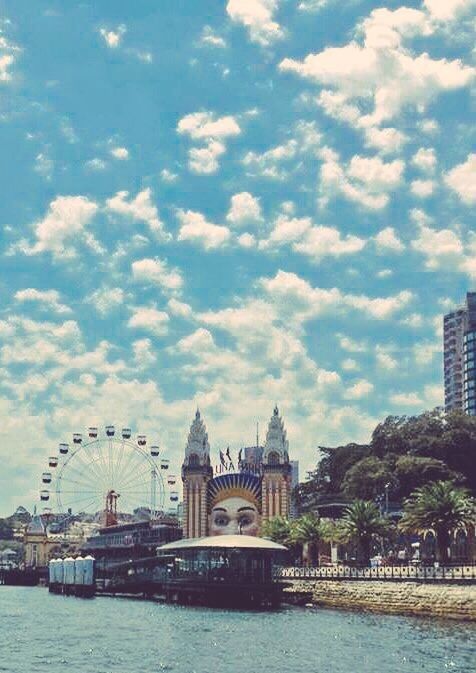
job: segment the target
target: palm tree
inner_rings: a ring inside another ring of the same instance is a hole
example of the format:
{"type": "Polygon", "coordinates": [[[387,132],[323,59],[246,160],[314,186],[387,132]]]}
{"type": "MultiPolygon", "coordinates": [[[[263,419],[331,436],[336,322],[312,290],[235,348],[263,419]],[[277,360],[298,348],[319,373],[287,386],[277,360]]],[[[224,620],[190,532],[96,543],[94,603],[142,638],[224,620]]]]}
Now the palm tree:
{"type": "Polygon", "coordinates": [[[289,545],[293,543],[291,528],[291,523],[285,517],[277,516],[263,522],[261,532],[262,537],[268,538],[277,543],[285,545],[289,545]]]}
{"type": "Polygon", "coordinates": [[[404,514],[399,525],[402,531],[422,534],[431,529],[435,534],[437,546],[437,560],[445,563],[448,559],[448,549],[450,545],[450,537],[456,530],[476,523],[476,500],[470,496],[466,489],[457,487],[450,481],[435,481],[416,489],[404,503],[404,514]]]}
{"type": "Polygon", "coordinates": [[[323,525],[318,516],[310,513],[303,515],[292,523],[291,530],[291,538],[295,543],[308,546],[310,552],[311,560],[318,560],[318,546],[320,541],[323,540],[323,525]]]}
{"type": "Polygon", "coordinates": [[[353,504],[347,507],[342,518],[339,523],[340,532],[342,539],[348,542],[352,541],[356,542],[359,548],[361,561],[367,566],[370,560],[372,545],[376,538],[386,536],[390,529],[390,525],[387,519],[383,518],[377,506],[372,501],[356,500],[353,504]]]}

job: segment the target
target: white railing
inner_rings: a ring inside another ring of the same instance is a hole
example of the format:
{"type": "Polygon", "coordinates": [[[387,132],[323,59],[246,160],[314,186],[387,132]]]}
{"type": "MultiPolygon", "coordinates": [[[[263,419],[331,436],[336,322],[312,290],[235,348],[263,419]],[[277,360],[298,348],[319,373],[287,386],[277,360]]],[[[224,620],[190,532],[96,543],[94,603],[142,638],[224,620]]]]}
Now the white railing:
{"type": "Polygon", "coordinates": [[[341,580],[406,580],[429,581],[476,581],[476,565],[472,564],[454,566],[426,566],[398,565],[375,567],[353,567],[342,565],[315,567],[293,567],[279,566],[274,569],[275,578],[294,580],[330,579],[341,580]]]}

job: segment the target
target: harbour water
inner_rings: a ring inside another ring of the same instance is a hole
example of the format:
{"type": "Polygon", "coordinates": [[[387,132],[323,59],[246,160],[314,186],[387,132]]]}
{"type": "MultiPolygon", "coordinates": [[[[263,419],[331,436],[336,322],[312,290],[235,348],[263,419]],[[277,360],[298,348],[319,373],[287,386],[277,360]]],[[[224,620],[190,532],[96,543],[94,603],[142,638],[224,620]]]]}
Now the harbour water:
{"type": "Polygon", "coordinates": [[[275,612],[248,612],[179,607],[138,600],[102,597],[88,600],[52,595],[42,588],[0,587],[0,673],[159,673],[166,670],[175,673],[358,673],[441,673],[447,670],[457,673],[471,673],[476,670],[476,625],[472,624],[380,615],[370,615],[310,608],[284,608],[275,612]]]}

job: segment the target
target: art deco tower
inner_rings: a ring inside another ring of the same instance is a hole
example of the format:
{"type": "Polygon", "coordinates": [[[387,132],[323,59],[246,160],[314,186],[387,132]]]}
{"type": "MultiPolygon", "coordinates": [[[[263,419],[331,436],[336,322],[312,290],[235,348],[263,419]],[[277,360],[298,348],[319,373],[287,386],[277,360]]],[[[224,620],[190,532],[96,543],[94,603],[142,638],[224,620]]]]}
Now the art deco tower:
{"type": "Polygon", "coordinates": [[[208,483],[213,476],[213,472],[210,462],[210,447],[206,427],[197,408],[195,418],[191,425],[185,452],[185,459],[182,467],[183,499],[184,537],[189,538],[202,537],[208,535],[208,523],[207,490],[208,483]]]}
{"type": "Polygon", "coordinates": [[[291,501],[291,468],[288,451],[289,445],[282,419],[276,406],[268,426],[263,455],[262,507],[262,519],[267,520],[278,516],[289,517],[291,501]]]}

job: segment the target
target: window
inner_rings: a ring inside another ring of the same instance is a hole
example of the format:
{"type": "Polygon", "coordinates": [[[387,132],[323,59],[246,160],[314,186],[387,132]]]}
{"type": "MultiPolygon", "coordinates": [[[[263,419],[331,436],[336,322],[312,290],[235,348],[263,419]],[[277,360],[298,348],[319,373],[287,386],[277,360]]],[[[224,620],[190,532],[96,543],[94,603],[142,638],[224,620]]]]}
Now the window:
{"type": "Polygon", "coordinates": [[[273,451],[268,454],[268,463],[271,465],[279,465],[280,461],[280,457],[278,452],[273,451]]]}
{"type": "Polygon", "coordinates": [[[200,464],[200,459],[198,455],[199,454],[192,453],[189,457],[189,466],[192,467],[198,467],[200,464]]]}

